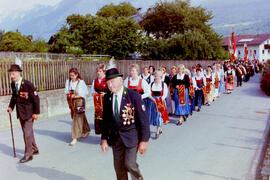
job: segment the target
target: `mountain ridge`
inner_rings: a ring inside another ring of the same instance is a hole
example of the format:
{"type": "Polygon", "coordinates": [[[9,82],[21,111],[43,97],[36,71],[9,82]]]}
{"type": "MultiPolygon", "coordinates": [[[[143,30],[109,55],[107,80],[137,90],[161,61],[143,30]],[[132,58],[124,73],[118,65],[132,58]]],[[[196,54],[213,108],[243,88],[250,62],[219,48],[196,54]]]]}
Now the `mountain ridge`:
{"type": "MultiPolygon", "coordinates": [[[[231,34],[233,27],[235,30],[236,34],[249,34],[270,33],[270,16],[270,12],[267,7],[270,7],[270,0],[228,0],[224,1],[220,0],[202,0],[200,1],[192,0],[191,5],[195,6],[199,5],[207,10],[212,12],[214,18],[208,23],[212,24],[213,29],[222,36],[227,36],[231,34]]],[[[31,11],[26,13],[23,20],[19,18],[12,20],[12,18],[7,18],[4,22],[0,23],[0,29],[6,29],[6,28],[15,31],[17,28],[21,33],[26,35],[31,34],[35,38],[43,38],[47,40],[61,28],[65,23],[66,17],[72,14],[90,14],[95,15],[98,10],[103,6],[110,3],[119,4],[123,0],[103,0],[99,1],[89,0],[62,0],[56,7],[38,7],[31,11]]],[[[137,8],[143,8],[143,12],[155,4],[155,0],[149,1],[138,0],[136,1],[128,0],[124,2],[131,2],[131,4],[137,8]]]]}

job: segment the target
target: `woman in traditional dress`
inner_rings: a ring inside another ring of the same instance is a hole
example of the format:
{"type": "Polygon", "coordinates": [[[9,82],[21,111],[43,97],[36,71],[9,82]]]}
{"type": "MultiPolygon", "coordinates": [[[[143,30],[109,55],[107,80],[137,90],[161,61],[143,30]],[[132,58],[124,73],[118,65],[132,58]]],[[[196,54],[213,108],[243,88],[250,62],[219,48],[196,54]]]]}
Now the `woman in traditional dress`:
{"type": "Polygon", "coordinates": [[[174,93],[174,89],[172,85],[172,81],[173,77],[177,74],[177,68],[176,66],[172,66],[171,69],[171,71],[169,75],[170,82],[168,87],[168,91],[169,90],[172,103],[172,111],[171,115],[175,114],[175,108],[174,93]]]}
{"type": "Polygon", "coordinates": [[[185,69],[185,74],[188,75],[188,76],[190,80],[189,93],[189,97],[190,111],[190,115],[192,115],[194,110],[195,110],[195,91],[194,87],[196,87],[196,83],[195,79],[191,77],[191,73],[189,69],[185,69]]]}
{"type": "Polygon", "coordinates": [[[143,73],[141,74],[141,78],[142,78],[149,84],[151,84],[154,80],[154,76],[152,76],[149,72],[149,70],[147,66],[146,65],[143,69],[143,73]]]}
{"type": "Polygon", "coordinates": [[[206,80],[203,74],[202,75],[202,71],[201,68],[199,68],[196,70],[197,74],[194,79],[195,79],[196,83],[195,92],[195,96],[196,100],[195,104],[198,108],[197,107],[197,112],[199,112],[201,108],[202,105],[205,104],[206,100],[205,98],[207,98],[206,95],[205,88],[206,84],[206,80]]]}
{"type": "Polygon", "coordinates": [[[150,87],[148,83],[143,79],[139,76],[139,66],[136,64],[131,64],[129,68],[129,75],[124,81],[124,86],[127,88],[135,91],[141,95],[141,97],[145,104],[148,115],[149,113],[149,108],[148,104],[149,98],[151,95],[150,87]]]}
{"type": "Polygon", "coordinates": [[[215,78],[214,80],[212,73],[212,70],[209,66],[206,70],[205,79],[206,77],[206,87],[207,101],[207,105],[210,106],[210,105],[213,101],[214,95],[214,82],[215,78]]]}
{"type": "MultiPolygon", "coordinates": [[[[160,69],[158,70],[162,72],[162,82],[165,82],[168,88],[170,85],[170,79],[166,72],[166,68],[165,67],[161,67],[162,68],[158,68],[160,69]]],[[[166,101],[166,105],[168,114],[172,114],[172,102],[171,98],[170,93],[169,91],[166,92],[168,93],[165,100],[166,101]]]]}
{"type": "Polygon", "coordinates": [[[190,85],[190,81],[189,77],[185,74],[185,68],[183,64],[179,64],[181,65],[178,65],[178,71],[177,75],[173,77],[172,82],[173,88],[175,88],[175,95],[174,93],[175,105],[176,115],[179,116],[179,120],[178,120],[177,124],[179,127],[182,123],[184,119],[185,121],[190,113],[189,100],[189,94],[188,89],[190,85]]]}
{"type": "Polygon", "coordinates": [[[215,101],[218,96],[219,85],[220,83],[220,78],[216,70],[216,65],[213,69],[212,74],[212,76],[214,80],[214,87],[213,85],[214,92],[213,101],[215,101]]]}
{"type": "Polygon", "coordinates": [[[221,64],[217,64],[217,72],[219,76],[219,81],[220,79],[219,83],[218,96],[216,97],[220,97],[223,92],[223,88],[224,76],[224,70],[222,68],[221,64]]]}
{"type": "Polygon", "coordinates": [[[234,81],[235,73],[231,66],[228,66],[228,69],[225,73],[225,77],[226,81],[225,83],[225,87],[227,94],[233,93],[232,92],[235,88],[234,81]]]}
{"type": "Polygon", "coordinates": [[[106,68],[105,70],[105,65],[100,65],[96,70],[97,74],[97,78],[93,80],[91,88],[91,92],[93,96],[95,109],[95,122],[94,120],[95,132],[96,134],[100,134],[100,121],[102,120],[103,104],[103,98],[106,93],[109,92],[105,79],[105,74],[106,68]]]}
{"type": "Polygon", "coordinates": [[[161,133],[162,135],[162,125],[169,122],[169,118],[167,112],[166,113],[166,108],[162,108],[162,110],[159,109],[160,106],[166,107],[166,103],[165,100],[168,93],[168,89],[166,83],[162,82],[162,75],[163,75],[161,71],[156,71],[155,74],[154,82],[150,84],[151,94],[149,103],[150,111],[149,116],[150,120],[150,124],[157,127],[156,135],[155,138],[158,138],[161,133]]]}
{"type": "Polygon", "coordinates": [[[73,146],[77,143],[77,139],[81,137],[86,137],[88,136],[90,132],[90,128],[85,114],[85,103],[86,99],[89,94],[88,88],[85,83],[81,78],[80,74],[77,69],[78,68],[71,68],[69,71],[69,76],[70,78],[66,81],[65,90],[65,94],[67,94],[69,105],[71,109],[72,123],[72,140],[69,145],[73,146]]]}

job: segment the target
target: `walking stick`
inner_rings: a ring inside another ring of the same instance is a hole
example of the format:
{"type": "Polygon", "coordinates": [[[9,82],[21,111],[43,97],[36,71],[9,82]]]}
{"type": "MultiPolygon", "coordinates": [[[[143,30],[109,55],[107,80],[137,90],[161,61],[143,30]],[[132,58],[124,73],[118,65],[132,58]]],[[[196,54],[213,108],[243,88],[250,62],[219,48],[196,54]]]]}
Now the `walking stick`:
{"type": "Polygon", "coordinates": [[[9,114],[10,121],[11,129],[12,141],[13,145],[14,159],[16,157],[15,146],[14,139],[13,130],[12,123],[11,114],[9,114]]]}

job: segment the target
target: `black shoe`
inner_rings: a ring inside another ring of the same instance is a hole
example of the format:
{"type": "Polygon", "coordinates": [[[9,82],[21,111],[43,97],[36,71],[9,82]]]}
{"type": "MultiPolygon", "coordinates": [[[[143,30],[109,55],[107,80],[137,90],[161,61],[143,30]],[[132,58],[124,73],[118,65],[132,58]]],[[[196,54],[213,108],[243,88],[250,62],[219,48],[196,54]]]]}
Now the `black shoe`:
{"type": "Polygon", "coordinates": [[[184,116],[183,117],[184,121],[186,121],[187,117],[186,115],[184,116]]]}
{"type": "Polygon", "coordinates": [[[200,108],[198,108],[197,111],[198,113],[200,110],[200,108]]]}
{"type": "Polygon", "coordinates": [[[158,139],[159,138],[159,134],[157,132],[154,139],[158,139]]]}
{"type": "Polygon", "coordinates": [[[178,126],[182,125],[183,124],[179,121],[175,124],[178,126]]]}
{"type": "Polygon", "coordinates": [[[25,163],[32,160],[33,158],[33,156],[24,156],[19,162],[21,163],[25,163]]]}
{"type": "Polygon", "coordinates": [[[192,117],[193,112],[191,110],[190,114],[192,117]]]}
{"type": "Polygon", "coordinates": [[[37,150],[33,152],[33,155],[39,155],[39,151],[37,150]]]}

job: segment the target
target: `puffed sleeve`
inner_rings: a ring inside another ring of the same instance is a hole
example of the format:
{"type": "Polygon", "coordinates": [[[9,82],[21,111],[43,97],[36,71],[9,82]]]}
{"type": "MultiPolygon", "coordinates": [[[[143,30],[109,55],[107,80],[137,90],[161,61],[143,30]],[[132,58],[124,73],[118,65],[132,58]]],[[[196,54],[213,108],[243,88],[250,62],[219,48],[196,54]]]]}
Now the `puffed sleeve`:
{"type": "Polygon", "coordinates": [[[78,95],[84,97],[86,100],[87,96],[89,96],[89,91],[87,85],[86,85],[84,80],[80,80],[78,91],[78,95]]]}
{"type": "Polygon", "coordinates": [[[142,80],[142,89],[144,90],[144,94],[142,95],[142,99],[146,98],[151,96],[151,92],[149,84],[143,79],[142,80]]]}
{"type": "Polygon", "coordinates": [[[96,93],[94,86],[95,84],[95,80],[92,81],[91,89],[91,93],[92,95],[96,93]]]}
{"type": "Polygon", "coordinates": [[[166,98],[168,94],[168,85],[167,87],[166,83],[164,83],[164,86],[162,100],[164,101],[166,98]]]}
{"type": "Polygon", "coordinates": [[[196,77],[192,77],[192,81],[194,89],[197,89],[197,84],[195,78],[196,77]]]}
{"type": "Polygon", "coordinates": [[[128,78],[130,77],[127,77],[124,81],[123,83],[124,87],[128,88],[128,78]]]}
{"type": "Polygon", "coordinates": [[[203,77],[203,82],[205,86],[206,84],[206,79],[204,75],[203,77]]]}
{"type": "Polygon", "coordinates": [[[65,87],[65,94],[68,94],[69,92],[69,88],[68,90],[69,86],[69,80],[66,80],[65,87]]]}

